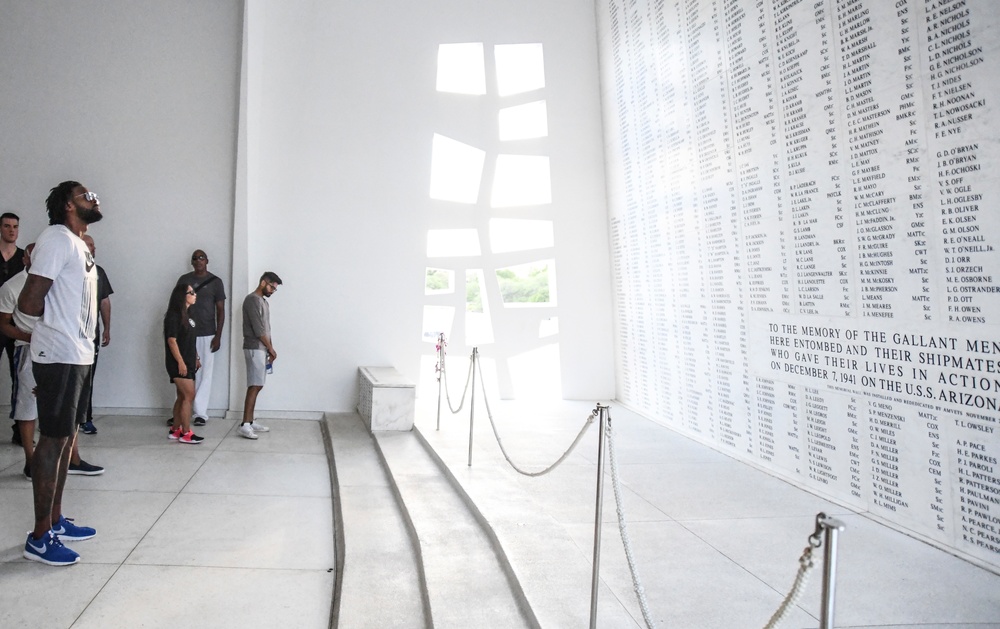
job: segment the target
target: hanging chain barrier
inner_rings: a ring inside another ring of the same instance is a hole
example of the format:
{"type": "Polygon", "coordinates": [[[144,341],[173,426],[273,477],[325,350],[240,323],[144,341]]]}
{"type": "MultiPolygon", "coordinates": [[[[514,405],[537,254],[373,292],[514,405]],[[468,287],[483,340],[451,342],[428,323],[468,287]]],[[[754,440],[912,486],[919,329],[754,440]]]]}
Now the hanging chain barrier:
{"type": "Polygon", "coordinates": [[[588,416],[576,437],[565,452],[552,464],[540,471],[527,471],[518,466],[511,458],[502,441],[486,394],[485,383],[479,358],[478,348],[474,348],[470,358],[469,371],[459,408],[454,409],[447,395],[447,380],[445,366],[445,348],[447,344],[443,333],[438,336],[437,344],[438,362],[436,368],[439,389],[438,400],[437,430],[440,430],[441,386],[443,380],[448,405],[454,415],[463,408],[466,395],[471,391],[468,466],[472,465],[472,443],[473,439],[476,385],[476,372],[479,376],[479,385],[493,434],[507,463],[518,473],[530,477],[537,477],[549,473],[561,464],[573,451],[597,416],[596,409],[588,416]]]}
{"type": "Polygon", "coordinates": [[[435,368],[438,385],[437,416],[437,422],[436,429],[440,431],[441,398],[442,382],[444,388],[445,398],[452,414],[456,414],[461,411],[464,405],[466,395],[468,392],[471,379],[474,362],[474,354],[470,356],[469,369],[463,391],[462,396],[457,409],[453,407],[450,396],[445,366],[446,360],[446,354],[445,349],[447,345],[444,333],[440,333],[437,341],[436,348],[438,360],[435,368]]]}
{"type": "MultiPolygon", "coordinates": [[[[520,474],[531,477],[543,476],[555,469],[571,454],[595,419],[599,419],[599,434],[591,606],[590,628],[596,629],[602,523],[605,450],[610,464],[612,485],[615,498],[618,526],[636,598],[647,628],[653,629],[654,625],[637,568],[627,524],[609,406],[598,403],[569,447],[554,463],[544,469],[532,472],[521,469],[510,457],[499,434],[487,397],[477,348],[473,348],[466,383],[458,409],[453,408],[448,392],[445,368],[445,336],[440,333],[437,344],[438,362],[436,369],[438,381],[438,429],[440,429],[441,386],[443,381],[448,407],[454,415],[463,408],[466,396],[471,390],[470,427],[468,465],[472,464],[476,371],[479,373],[483,399],[494,436],[507,463],[520,474]]],[[[808,543],[798,561],[799,567],[791,589],[763,629],[777,629],[800,600],[815,564],[814,552],[822,546],[824,567],[821,604],[820,629],[834,629],[834,615],[838,533],[846,528],[843,523],[820,512],[816,517],[815,531],[808,536],[808,543]]]]}
{"type": "MultiPolygon", "coordinates": [[[[833,629],[836,569],[837,534],[845,528],[841,522],[821,512],[816,516],[815,530],[808,538],[808,544],[799,560],[799,568],[791,589],[764,629],[776,629],[800,600],[810,574],[815,565],[814,550],[824,547],[824,567],[820,629],[833,629]]],[[[653,629],[654,625],[637,568],[627,527],[611,419],[608,407],[598,404],[596,411],[601,414],[600,423],[601,433],[598,462],[597,503],[595,525],[594,571],[592,586],[591,617],[591,629],[596,629],[597,589],[599,568],[603,485],[603,465],[604,441],[606,441],[619,528],[636,598],[647,628],[653,629]]]]}
{"type": "Polygon", "coordinates": [[[531,472],[522,469],[512,460],[504,446],[491,411],[485,389],[485,384],[477,354],[476,367],[479,373],[481,386],[483,393],[483,400],[494,436],[507,463],[518,473],[530,477],[536,477],[544,475],[550,472],[560,465],[573,451],[579,443],[597,416],[597,410],[591,411],[577,435],[570,445],[555,462],[542,470],[531,472]]]}
{"type": "Polygon", "coordinates": [[[618,469],[613,429],[609,410],[605,406],[605,411],[607,419],[605,428],[613,491],[616,503],[618,525],[637,601],[648,629],[653,629],[654,625],[647,603],[644,589],[639,576],[627,527],[622,494],[620,477],[618,469]]]}
{"type": "Polygon", "coordinates": [[[800,598],[815,563],[813,556],[814,550],[824,547],[824,567],[821,604],[820,629],[834,629],[835,588],[837,553],[837,538],[840,531],[844,530],[845,526],[842,522],[821,512],[816,517],[815,531],[808,537],[808,544],[799,560],[800,566],[790,591],[764,629],[776,629],[800,598]]]}
{"type": "Polygon", "coordinates": [[[785,618],[789,612],[799,601],[815,564],[813,554],[814,550],[820,547],[822,543],[820,536],[821,530],[817,515],[817,524],[815,532],[808,537],[808,543],[799,559],[799,568],[790,591],[788,593],[765,627],[765,629],[776,629],[785,618]]]}

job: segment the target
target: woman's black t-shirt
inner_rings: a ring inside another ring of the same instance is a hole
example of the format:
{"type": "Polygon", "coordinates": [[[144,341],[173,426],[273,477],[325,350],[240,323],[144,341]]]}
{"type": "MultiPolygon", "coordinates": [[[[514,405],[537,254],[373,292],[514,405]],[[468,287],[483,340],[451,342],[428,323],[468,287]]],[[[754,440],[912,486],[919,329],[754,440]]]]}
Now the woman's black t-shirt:
{"type": "Polygon", "coordinates": [[[188,318],[185,322],[179,313],[169,311],[164,318],[164,332],[165,366],[171,382],[178,376],[194,380],[197,360],[196,339],[194,329],[194,321],[188,318]],[[177,363],[167,343],[167,338],[175,338],[182,357],[187,368],[186,376],[180,376],[177,363]]]}

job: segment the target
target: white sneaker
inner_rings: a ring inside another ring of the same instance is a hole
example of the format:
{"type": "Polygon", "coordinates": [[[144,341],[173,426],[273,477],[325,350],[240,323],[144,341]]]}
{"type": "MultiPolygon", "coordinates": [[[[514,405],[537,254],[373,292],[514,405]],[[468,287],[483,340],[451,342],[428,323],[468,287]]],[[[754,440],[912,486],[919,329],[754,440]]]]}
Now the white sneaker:
{"type": "Polygon", "coordinates": [[[254,431],[250,424],[242,423],[238,429],[238,433],[243,437],[249,439],[258,439],[257,435],[254,431]]]}
{"type": "Polygon", "coordinates": [[[253,429],[254,432],[269,432],[269,428],[255,421],[248,425],[253,429]]]}

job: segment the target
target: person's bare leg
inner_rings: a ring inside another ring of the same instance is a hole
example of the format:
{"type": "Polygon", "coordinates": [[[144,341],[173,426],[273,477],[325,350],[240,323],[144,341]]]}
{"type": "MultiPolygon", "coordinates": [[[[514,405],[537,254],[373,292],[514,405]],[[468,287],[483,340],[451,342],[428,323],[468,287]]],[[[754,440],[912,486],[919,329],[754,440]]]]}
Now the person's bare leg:
{"type": "Polygon", "coordinates": [[[69,462],[73,465],[80,465],[81,460],[79,452],[79,443],[74,434],[74,437],[69,462]]]}
{"type": "Polygon", "coordinates": [[[32,455],[32,480],[34,500],[35,526],[33,532],[34,539],[39,539],[52,528],[52,515],[56,510],[56,496],[58,495],[59,508],[61,511],[61,502],[62,488],[65,482],[66,459],[72,447],[70,443],[71,437],[53,438],[40,435],[38,444],[32,455]]]}
{"type": "MultiPolygon", "coordinates": [[[[181,398],[179,390],[173,406],[173,418],[172,429],[176,429],[181,426],[181,398]]],[[[175,385],[177,380],[175,379],[175,385]]]]}
{"type": "Polygon", "coordinates": [[[78,432],[74,431],[66,448],[64,448],[64,454],[59,466],[57,478],[56,489],[53,500],[50,522],[55,523],[62,514],[61,503],[72,453],[77,451],[77,442],[78,432]]]}
{"type": "Polygon", "coordinates": [[[254,420],[255,405],[257,397],[263,386],[248,386],[244,406],[243,423],[252,423],[254,420]]]}
{"type": "Polygon", "coordinates": [[[34,447],[34,435],[35,421],[17,421],[19,431],[25,456],[25,463],[30,468],[34,447]]]}
{"type": "Polygon", "coordinates": [[[195,393],[195,381],[187,378],[175,378],[174,381],[177,391],[177,399],[175,403],[175,426],[180,425],[182,428],[182,434],[191,431],[191,418],[192,406],[195,393]]]}

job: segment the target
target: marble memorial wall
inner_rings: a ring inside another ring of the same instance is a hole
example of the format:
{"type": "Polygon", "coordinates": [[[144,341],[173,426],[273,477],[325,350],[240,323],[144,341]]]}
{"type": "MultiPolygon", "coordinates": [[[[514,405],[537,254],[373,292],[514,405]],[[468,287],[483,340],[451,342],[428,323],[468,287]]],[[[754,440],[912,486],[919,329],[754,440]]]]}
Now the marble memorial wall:
{"type": "Polygon", "coordinates": [[[993,569],[1000,568],[1000,182],[1000,126],[994,118],[1000,99],[1000,14],[992,0],[598,0],[608,168],[620,401],[704,442],[993,569]]]}

